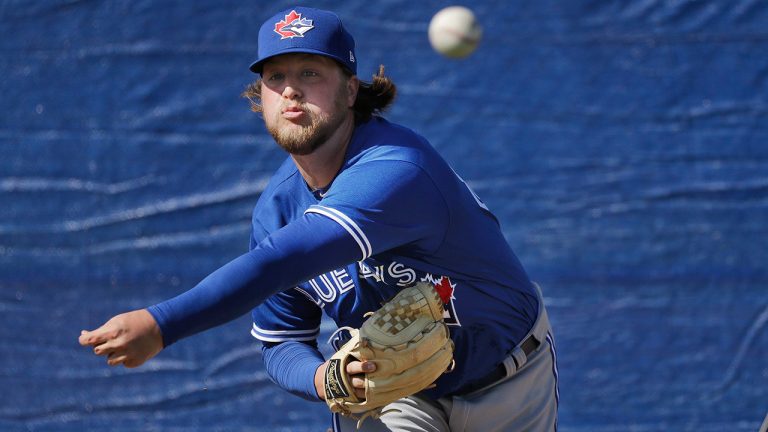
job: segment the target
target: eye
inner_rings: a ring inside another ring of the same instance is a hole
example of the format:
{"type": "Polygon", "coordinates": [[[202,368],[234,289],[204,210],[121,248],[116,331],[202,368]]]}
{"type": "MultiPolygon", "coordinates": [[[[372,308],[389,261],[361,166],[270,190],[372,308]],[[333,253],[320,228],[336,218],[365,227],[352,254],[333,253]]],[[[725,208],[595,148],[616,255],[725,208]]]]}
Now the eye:
{"type": "Polygon", "coordinates": [[[302,76],[307,77],[316,77],[320,75],[315,71],[313,70],[305,70],[303,71],[302,72],[302,76]]]}
{"type": "Polygon", "coordinates": [[[280,73],[272,73],[267,75],[267,81],[272,82],[278,81],[283,79],[284,78],[284,74],[280,73]]]}

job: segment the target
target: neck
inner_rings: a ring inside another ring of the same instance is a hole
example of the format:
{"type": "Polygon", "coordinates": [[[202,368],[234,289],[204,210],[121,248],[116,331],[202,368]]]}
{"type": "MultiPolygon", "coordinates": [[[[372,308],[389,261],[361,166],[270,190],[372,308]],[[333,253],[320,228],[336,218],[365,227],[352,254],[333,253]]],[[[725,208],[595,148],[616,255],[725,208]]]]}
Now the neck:
{"type": "Polygon", "coordinates": [[[326,142],[310,154],[306,155],[290,155],[302,176],[310,188],[315,189],[319,189],[327,187],[333,180],[339,171],[343,163],[347,148],[354,130],[354,116],[350,114],[343,123],[329,138],[326,142]]]}

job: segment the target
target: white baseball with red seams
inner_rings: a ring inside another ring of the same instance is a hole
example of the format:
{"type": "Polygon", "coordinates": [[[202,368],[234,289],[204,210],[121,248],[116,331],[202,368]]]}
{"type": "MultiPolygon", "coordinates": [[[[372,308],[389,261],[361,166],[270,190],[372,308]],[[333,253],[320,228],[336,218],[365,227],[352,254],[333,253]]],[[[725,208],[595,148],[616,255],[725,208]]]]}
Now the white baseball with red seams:
{"type": "Polygon", "coordinates": [[[429,24],[428,35],[430,43],[437,52],[449,58],[457,59],[466,57],[475,51],[481,39],[482,29],[471,10],[462,6],[451,6],[443,9],[434,15],[429,24]]]}

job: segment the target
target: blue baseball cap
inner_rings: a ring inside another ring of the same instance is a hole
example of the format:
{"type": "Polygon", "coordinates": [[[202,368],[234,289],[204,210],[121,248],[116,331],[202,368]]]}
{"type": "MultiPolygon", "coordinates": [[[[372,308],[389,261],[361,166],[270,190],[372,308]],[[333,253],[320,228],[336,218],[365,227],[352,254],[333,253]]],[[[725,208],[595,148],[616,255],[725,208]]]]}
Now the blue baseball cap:
{"type": "Polygon", "coordinates": [[[354,51],[355,43],[350,33],[344,28],[340,19],[337,15],[331,12],[307,7],[294,7],[278,13],[268,20],[261,26],[258,37],[258,59],[250,65],[250,70],[256,73],[261,73],[264,62],[269,59],[276,56],[289,53],[306,53],[320,55],[332,58],[355,75],[357,71],[357,65],[354,51]]]}

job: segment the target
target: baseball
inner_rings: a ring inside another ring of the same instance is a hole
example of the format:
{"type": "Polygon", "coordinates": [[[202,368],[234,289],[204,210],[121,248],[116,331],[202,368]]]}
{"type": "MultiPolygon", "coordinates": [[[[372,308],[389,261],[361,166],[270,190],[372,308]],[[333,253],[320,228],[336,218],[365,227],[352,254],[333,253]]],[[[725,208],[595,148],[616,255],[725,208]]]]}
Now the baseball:
{"type": "Polygon", "coordinates": [[[429,24],[428,35],[430,43],[437,52],[449,58],[457,59],[467,57],[478,47],[482,34],[482,29],[476,20],[474,13],[466,7],[458,6],[451,6],[443,9],[434,15],[429,24]]]}

